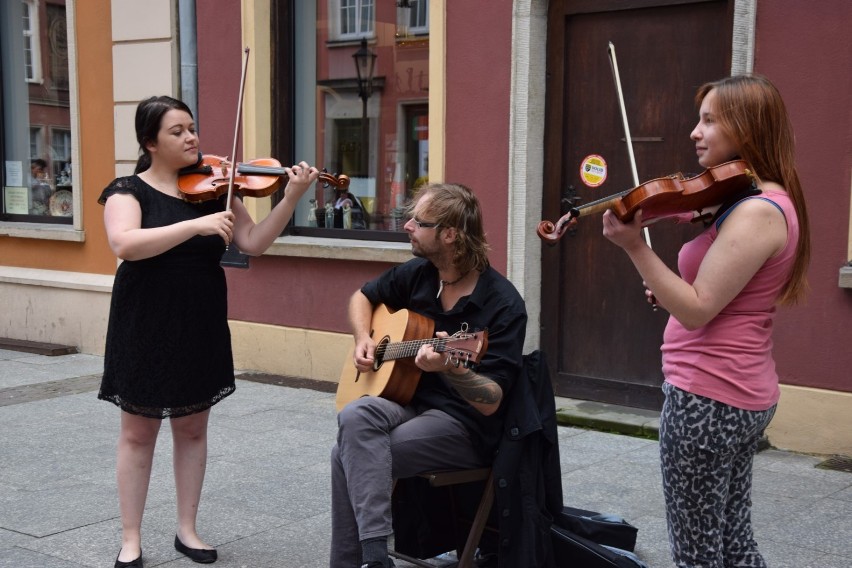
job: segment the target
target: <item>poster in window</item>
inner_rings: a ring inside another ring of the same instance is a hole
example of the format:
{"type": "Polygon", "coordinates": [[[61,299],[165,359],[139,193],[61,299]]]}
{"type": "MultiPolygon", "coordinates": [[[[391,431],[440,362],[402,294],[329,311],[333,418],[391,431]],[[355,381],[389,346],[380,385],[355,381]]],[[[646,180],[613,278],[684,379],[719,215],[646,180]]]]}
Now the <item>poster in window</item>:
{"type": "Polygon", "coordinates": [[[3,191],[4,199],[4,211],[8,214],[21,214],[25,215],[29,213],[28,202],[28,188],[24,187],[18,187],[6,186],[3,191]]]}

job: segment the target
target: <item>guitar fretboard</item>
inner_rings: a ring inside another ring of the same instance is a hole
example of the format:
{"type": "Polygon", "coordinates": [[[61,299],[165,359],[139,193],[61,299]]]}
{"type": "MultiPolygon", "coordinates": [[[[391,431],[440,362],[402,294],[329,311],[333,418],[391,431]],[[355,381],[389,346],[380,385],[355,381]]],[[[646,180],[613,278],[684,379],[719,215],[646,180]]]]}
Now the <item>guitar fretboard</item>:
{"type": "Polygon", "coordinates": [[[450,337],[448,338],[437,338],[422,340],[417,340],[380,344],[376,350],[376,358],[382,361],[399,359],[403,358],[414,357],[422,345],[431,344],[437,352],[444,351],[447,343],[459,340],[455,338],[450,337]]]}

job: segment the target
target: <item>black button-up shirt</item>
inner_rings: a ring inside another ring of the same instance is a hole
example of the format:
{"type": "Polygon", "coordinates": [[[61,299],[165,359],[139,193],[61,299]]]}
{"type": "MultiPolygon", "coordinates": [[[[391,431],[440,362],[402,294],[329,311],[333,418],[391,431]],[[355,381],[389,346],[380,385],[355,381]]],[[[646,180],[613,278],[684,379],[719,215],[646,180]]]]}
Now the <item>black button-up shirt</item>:
{"type": "MultiPolygon", "coordinates": [[[[391,268],[376,279],[365,284],[361,290],[374,306],[383,302],[391,311],[406,309],[435,321],[435,331],[445,331],[450,335],[460,330],[464,322],[470,331],[488,330],[488,344],[487,349],[475,371],[499,384],[505,396],[511,389],[523,367],[523,350],[527,317],[524,302],[517,290],[506,278],[490,267],[480,275],[473,293],[460,299],[449,311],[445,311],[437,295],[440,277],[436,267],[426,259],[416,258],[401,265],[391,268]]],[[[492,416],[484,416],[460,396],[438,374],[423,372],[411,404],[420,412],[433,408],[440,409],[462,422],[472,435],[473,441],[484,459],[491,460],[500,437],[505,404],[492,416]]]]}

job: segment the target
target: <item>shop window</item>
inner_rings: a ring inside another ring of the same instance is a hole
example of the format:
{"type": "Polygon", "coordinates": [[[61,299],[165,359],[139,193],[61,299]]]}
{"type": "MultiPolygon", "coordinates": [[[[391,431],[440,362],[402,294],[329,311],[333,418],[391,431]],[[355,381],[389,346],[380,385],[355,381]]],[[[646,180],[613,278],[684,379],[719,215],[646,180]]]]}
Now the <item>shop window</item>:
{"type": "MultiPolygon", "coordinates": [[[[273,70],[275,88],[282,94],[272,100],[291,101],[289,108],[274,108],[273,114],[292,114],[292,139],[283,128],[276,129],[275,148],[292,148],[293,159],[305,159],[332,174],[345,174],[350,180],[348,194],[339,188],[318,184],[317,190],[301,200],[289,230],[290,234],[351,239],[405,241],[407,237],[403,230],[405,207],[419,185],[427,181],[428,153],[428,76],[429,37],[425,34],[413,37],[411,41],[399,41],[396,31],[400,22],[399,2],[373,2],[349,0],[301,0],[291,2],[292,17],[280,17],[273,35],[289,43],[281,47],[279,61],[293,61],[293,67],[273,70]],[[340,31],[348,28],[337,26],[335,13],[342,21],[345,13],[358,29],[359,41],[342,41],[340,31]],[[289,85],[296,85],[291,100],[286,97],[289,85]],[[367,13],[373,19],[368,29],[363,19],[367,13]],[[356,71],[358,57],[363,59],[361,69],[356,71]],[[300,56],[288,58],[287,49],[300,56]],[[311,34],[299,31],[313,27],[311,34]],[[292,21],[293,33],[287,32],[292,21]]],[[[412,13],[418,5],[419,15],[406,17],[406,21],[418,24],[417,29],[429,30],[424,20],[429,8],[426,0],[410,2],[412,13]]]]}
{"type": "Polygon", "coordinates": [[[66,6],[32,0],[0,2],[0,5],[0,112],[0,161],[2,172],[0,221],[69,224],[73,223],[73,171],[71,165],[72,150],[66,6]]]}

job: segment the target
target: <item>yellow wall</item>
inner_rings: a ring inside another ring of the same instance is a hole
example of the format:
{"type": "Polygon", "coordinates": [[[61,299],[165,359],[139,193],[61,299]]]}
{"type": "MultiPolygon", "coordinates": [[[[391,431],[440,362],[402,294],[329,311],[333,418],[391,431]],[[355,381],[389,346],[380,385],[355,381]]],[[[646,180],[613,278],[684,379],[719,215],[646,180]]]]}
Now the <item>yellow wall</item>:
{"type": "Polygon", "coordinates": [[[836,454],[852,456],[852,394],[843,392],[785,385],[781,385],[781,398],[774,418],[767,432],[768,437],[771,445],[781,449],[818,454],[836,454]]]}
{"type": "Polygon", "coordinates": [[[230,320],[229,325],[231,330],[235,367],[239,369],[261,371],[266,373],[308,378],[333,382],[338,382],[344,361],[353,343],[351,335],[297,328],[293,328],[230,320]]]}

